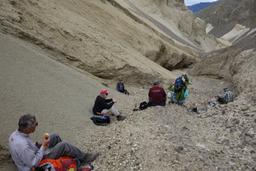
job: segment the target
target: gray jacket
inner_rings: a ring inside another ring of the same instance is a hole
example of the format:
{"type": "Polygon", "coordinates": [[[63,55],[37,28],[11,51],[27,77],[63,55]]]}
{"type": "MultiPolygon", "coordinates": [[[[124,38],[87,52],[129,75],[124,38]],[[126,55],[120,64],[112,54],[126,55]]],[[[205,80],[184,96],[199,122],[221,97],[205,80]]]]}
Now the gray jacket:
{"type": "Polygon", "coordinates": [[[31,168],[35,166],[42,160],[44,153],[44,151],[42,145],[40,149],[38,149],[32,141],[32,140],[29,136],[29,135],[22,133],[17,130],[11,134],[9,138],[9,148],[12,158],[16,165],[19,171],[31,171],[31,168]]]}

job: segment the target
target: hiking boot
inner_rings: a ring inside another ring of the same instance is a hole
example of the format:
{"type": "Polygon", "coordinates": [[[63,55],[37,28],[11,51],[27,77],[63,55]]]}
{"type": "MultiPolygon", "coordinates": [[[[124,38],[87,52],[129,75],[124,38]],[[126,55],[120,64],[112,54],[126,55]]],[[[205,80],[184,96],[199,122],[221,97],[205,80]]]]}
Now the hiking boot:
{"type": "Polygon", "coordinates": [[[120,115],[116,116],[116,117],[118,121],[122,121],[126,119],[126,117],[121,115],[120,115]]]}
{"type": "Polygon", "coordinates": [[[99,153],[85,153],[85,155],[82,162],[84,164],[89,164],[95,160],[99,155],[99,153]]]}
{"type": "Polygon", "coordinates": [[[89,165],[78,168],[78,170],[76,171],[92,171],[94,169],[93,165],[90,165],[89,163],[89,165]]]}

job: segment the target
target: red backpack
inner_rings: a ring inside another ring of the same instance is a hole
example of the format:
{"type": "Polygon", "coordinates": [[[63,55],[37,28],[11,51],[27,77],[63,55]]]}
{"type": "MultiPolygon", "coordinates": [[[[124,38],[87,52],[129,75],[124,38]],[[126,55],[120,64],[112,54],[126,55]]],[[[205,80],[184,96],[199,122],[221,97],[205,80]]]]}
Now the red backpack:
{"type": "Polygon", "coordinates": [[[58,159],[45,159],[41,160],[39,164],[39,168],[42,168],[43,170],[56,171],[77,171],[78,167],[77,166],[77,162],[74,158],[68,157],[61,157],[58,159]]]}

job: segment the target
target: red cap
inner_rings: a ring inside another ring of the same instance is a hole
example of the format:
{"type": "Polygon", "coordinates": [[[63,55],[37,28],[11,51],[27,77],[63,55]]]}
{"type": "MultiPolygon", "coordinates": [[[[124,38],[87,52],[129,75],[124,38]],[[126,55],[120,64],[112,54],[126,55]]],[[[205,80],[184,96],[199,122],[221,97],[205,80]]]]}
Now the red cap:
{"type": "Polygon", "coordinates": [[[110,92],[106,89],[101,89],[100,92],[100,94],[103,94],[108,95],[109,93],[110,92]]]}

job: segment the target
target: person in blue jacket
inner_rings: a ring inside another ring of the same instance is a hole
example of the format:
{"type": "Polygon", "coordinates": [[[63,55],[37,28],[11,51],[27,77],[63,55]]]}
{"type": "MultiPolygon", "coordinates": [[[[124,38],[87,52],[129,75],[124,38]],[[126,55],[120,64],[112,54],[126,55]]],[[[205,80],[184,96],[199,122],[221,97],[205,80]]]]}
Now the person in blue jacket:
{"type": "Polygon", "coordinates": [[[116,86],[116,90],[119,92],[129,95],[129,93],[125,88],[124,84],[122,80],[119,80],[116,86]]]}

